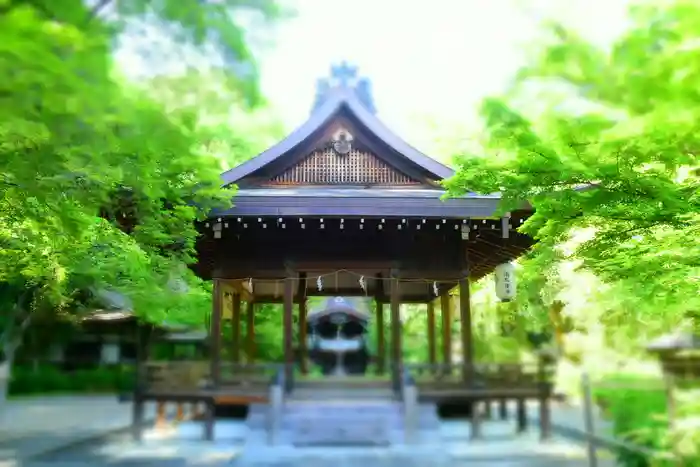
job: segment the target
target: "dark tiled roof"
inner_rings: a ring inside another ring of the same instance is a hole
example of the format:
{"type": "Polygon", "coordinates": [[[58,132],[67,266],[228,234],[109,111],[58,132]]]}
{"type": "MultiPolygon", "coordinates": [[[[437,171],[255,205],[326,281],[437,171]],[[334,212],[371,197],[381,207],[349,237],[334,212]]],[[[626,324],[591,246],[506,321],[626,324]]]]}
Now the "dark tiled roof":
{"type": "Polygon", "coordinates": [[[387,145],[413,163],[432,175],[436,179],[445,179],[450,177],[455,173],[452,169],[429,157],[407,143],[390,130],[368,109],[361,103],[355,91],[349,88],[340,87],[333,90],[322,104],[315,110],[307,121],[278,144],[268,149],[259,155],[223,173],[222,178],[224,185],[232,184],[253,173],[276,160],[303,142],[317,130],[326,123],[344,107],[348,109],[358,120],[387,145]]]}
{"type": "Polygon", "coordinates": [[[214,213],[214,216],[357,216],[409,217],[413,216],[449,218],[488,217],[492,216],[496,210],[500,199],[500,195],[481,195],[469,194],[459,198],[441,199],[445,191],[433,189],[371,188],[305,187],[301,188],[267,189],[261,188],[239,190],[234,199],[234,207],[227,210],[214,213]]]}

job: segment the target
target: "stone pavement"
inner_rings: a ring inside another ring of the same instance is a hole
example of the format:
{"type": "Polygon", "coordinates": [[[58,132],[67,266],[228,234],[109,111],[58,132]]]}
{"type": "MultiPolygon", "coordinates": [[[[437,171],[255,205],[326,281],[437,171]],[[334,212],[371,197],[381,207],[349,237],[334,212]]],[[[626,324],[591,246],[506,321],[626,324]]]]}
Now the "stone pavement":
{"type": "MultiPolygon", "coordinates": [[[[537,430],[533,428],[523,435],[515,435],[514,422],[491,421],[484,424],[484,440],[469,441],[470,427],[468,422],[443,422],[440,428],[443,444],[385,449],[377,448],[311,448],[282,451],[271,448],[242,451],[247,429],[242,421],[217,421],[215,442],[202,442],[202,427],[200,422],[185,422],[168,432],[148,431],[142,444],[134,443],[126,429],[130,425],[131,407],[129,403],[119,404],[115,397],[74,397],[35,398],[9,401],[0,430],[0,467],[75,467],[103,465],[115,467],[210,467],[227,465],[233,467],[340,467],[359,465],[367,467],[409,467],[427,464],[472,467],[587,467],[584,446],[559,435],[545,443],[539,443],[537,430]]],[[[553,413],[554,423],[572,428],[583,427],[583,419],[580,409],[557,406],[553,413]]],[[[615,464],[602,453],[599,467],[611,467],[615,464]]],[[[536,415],[536,405],[529,409],[536,415]]]]}
{"type": "MultiPolygon", "coordinates": [[[[552,404],[552,424],[556,431],[570,435],[575,435],[577,439],[582,439],[586,434],[583,408],[579,405],[570,403],[556,402],[552,404]]],[[[612,437],[612,423],[603,418],[599,410],[595,407],[594,418],[594,426],[595,434],[600,437],[612,437]]],[[[530,401],[526,404],[528,419],[532,425],[537,425],[539,418],[539,406],[535,401],[530,401]]],[[[515,403],[510,403],[508,407],[509,418],[515,417],[516,407],[515,403]]],[[[493,410],[493,416],[498,418],[498,406],[494,403],[493,410]]]]}
{"type": "MultiPolygon", "coordinates": [[[[22,465],[22,461],[66,446],[89,441],[129,427],[131,423],[131,403],[119,403],[116,396],[54,396],[11,399],[7,401],[0,416],[0,467],[7,467],[15,465],[22,465]]],[[[147,407],[147,419],[155,418],[155,405],[150,403],[147,407]]]]}
{"type": "MultiPolygon", "coordinates": [[[[349,467],[359,465],[366,467],[422,467],[426,465],[468,467],[587,467],[584,447],[559,436],[542,444],[535,429],[523,435],[515,435],[514,422],[486,422],[483,428],[484,440],[469,441],[470,427],[468,422],[443,422],[440,429],[444,442],[439,445],[428,443],[421,446],[400,446],[389,448],[348,447],[340,448],[289,448],[263,447],[253,450],[242,450],[247,428],[243,422],[219,421],[216,428],[216,442],[201,441],[202,428],[200,422],[186,422],[168,433],[149,432],[142,443],[134,443],[126,433],[114,435],[101,441],[56,451],[21,465],[25,467],[85,467],[99,465],[115,467],[212,467],[219,466],[242,467],[349,467]]],[[[600,459],[598,466],[613,467],[611,459],[600,459]]]]}

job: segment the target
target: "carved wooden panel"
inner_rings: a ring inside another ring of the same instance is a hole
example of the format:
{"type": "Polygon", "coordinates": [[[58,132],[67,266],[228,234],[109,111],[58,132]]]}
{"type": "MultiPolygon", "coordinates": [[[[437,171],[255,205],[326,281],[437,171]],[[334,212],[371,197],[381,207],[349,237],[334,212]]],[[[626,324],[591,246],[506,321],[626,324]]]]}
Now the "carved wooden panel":
{"type": "Polygon", "coordinates": [[[419,184],[418,181],[395,169],[371,153],[353,148],[346,154],[340,154],[331,148],[315,151],[299,162],[282,173],[272,178],[267,184],[272,185],[412,185],[419,184]]]}

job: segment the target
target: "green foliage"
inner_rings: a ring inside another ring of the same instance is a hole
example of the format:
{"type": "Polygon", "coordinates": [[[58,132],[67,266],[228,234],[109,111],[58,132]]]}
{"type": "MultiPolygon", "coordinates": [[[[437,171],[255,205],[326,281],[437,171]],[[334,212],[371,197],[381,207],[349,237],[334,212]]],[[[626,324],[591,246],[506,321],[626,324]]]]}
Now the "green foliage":
{"type": "MultiPolygon", "coordinates": [[[[613,431],[617,438],[652,451],[662,451],[667,422],[667,399],[663,388],[659,388],[659,381],[641,378],[635,375],[626,375],[622,374],[608,377],[601,380],[598,386],[594,391],[594,399],[609,413],[613,426],[613,431]]],[[[624,467],[646,467],[650,465],[647,455],[621,448],[618,453],[618,460],[624,467]]]]}
{"type": "Polygon", "coordinates": [[[77,370],[70,372],[66,372],[50,365],[42,365],[37,367],[23,366],[18,366],[14,368],[9,386],[9,395],[23,395],[74,392],[84,393],[119,392],[126,392],[133,389],[134,375],[132,366],[116,367],[111,367],[77,370]]]}
{"type": "MultiPolygon", "coordinates": [[[[144,91],[114,80],[111,47],[121,27],[142,19],[167,22],[177,33],[176,37],[195,46],[222,46],[240,62],[253,63],[241,29],[229,14],[229,8],[249,6],[274,15],[274,4],[266,1],[252,2],[137,1],[101,2],[93,10],[79,1],[60,2],[8,0],[0,2],[0,165],[0,340],[0,360],[11,357],[29,320],[79,311],[85,307],[99,305],[98,291],[108,291],[126,297],[122,302],[149,321],[201,322],[210,300],[210,285],[200,281],[186,266],[194,261],[195,223],[214,208],[229,205],[233,191],[220,189],[218,159],[202,148],[201,135],[192,112],[169,113],[144,91]]],[[[257,100],[256,73],[236,79],[241,100],[257,100]]]]}
{"type": "Polygon", "coordinates": [[[264,105],[251,110],[245,107],[245,89],[241,89],[237,77],[222,70],[212,70],[190,69],[181,75],[171,76],[157,76],[147,82],[145,88],[151,97],[163,104],[169,114],[196,116],[196,126],[202,151],[218,159],[222,171],[244,162],[262,152],[285,137],[284,127],[273,115],[270,108],[264,105]]]}
{"type": "Polygon", "coordinates": [[[696,87],[691,77],[698,76],[698,48],[694,44],[694,26],[700,18],[700,5],[683,0],[633,10],[630,30],[605,52],[560,25],[550,26],[551,42],[542,45],[536,60],[520,73],[518,83],[509,97],[486,99],[481,107],[488,134],[487,155],[459,155],[457,175],[445,184],[453,195],[471,190],[482,193],[503,192],[502,210],[514,210],[527,200],[537,211],[520,229],[541,241],[533,257],[548,270],[560,258],[579,260],[600,279],[635,292],[640,306],[627,311],[639,316],[644,313],[672,313],[676,322],[693,317],[698,307],[697,281],[700,276],[700,237],[698,157],[695,150],[698,146],[696,87]],[[547,109],[534,114],[532,102],[536,97],[547,109]]]}
{"type": "MultiPolygon", "coordinates": [[[[539,44],[529,65],[520,71],[508,95],[486,99],[481,106],[486,139],[482,152],[456,156],[457,174],[444,183],[451,195],[502,192],[501,212],[513,211],[530,202],[536,213],[519,229],[539,240],[536,248],[520,261],[518,296],[512,307],[499,310],[511,323],[524,316],[530,328],[553,326],[552,304],[563,303],[559,325],[566,333],[566,356],[606,371],[615,357],[639,356],[649,336],[682,328],[698,329],[700,262],[700,160],[697,154],[700,116],[697,104],[700,55],[696,37],[700,16],[700,3],[688,0],[675,0],[667,2],[646,2],[630,10],[630,28],[607,49],[599,47],[561,24],[547,23],[548,41],[539,44]]],[[[597,394],[609,403],[617,435],[629,435],[633,430],[642,444],[678,452],[693,462],[698,454],[683,448],[698,442],[697,409],[687,409],[679,430],[671,432],[655,415],[665,410],[663,392],[624,389],[624,381],[619,389],[597,394]]],[[[646,460],[624,453],[625,466],[666,465],[662,459],[646,460]]]]}

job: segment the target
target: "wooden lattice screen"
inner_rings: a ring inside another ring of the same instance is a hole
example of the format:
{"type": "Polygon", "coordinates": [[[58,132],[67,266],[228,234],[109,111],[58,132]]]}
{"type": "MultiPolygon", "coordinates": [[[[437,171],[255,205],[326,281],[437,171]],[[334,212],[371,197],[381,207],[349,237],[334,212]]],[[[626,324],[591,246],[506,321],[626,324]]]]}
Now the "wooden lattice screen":
{"type": "Polygon", "coordinates": [[[341,155],[330,149],[315,151],[304,159],[280,174],[272,178],[268,183],[272,185],[292,185],[313,184],[336,185],[415,185],[419,182],[393,168],[369,152],[353,149],[347,155],[341,155]]]}

